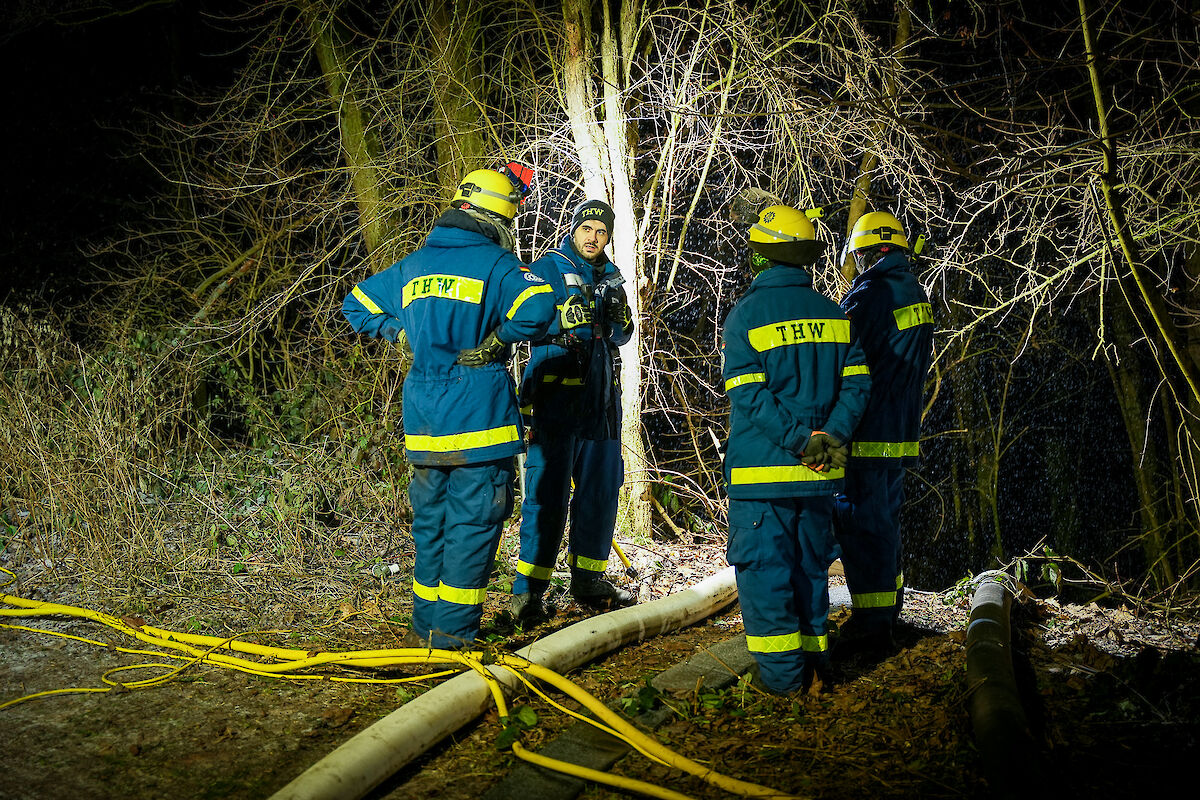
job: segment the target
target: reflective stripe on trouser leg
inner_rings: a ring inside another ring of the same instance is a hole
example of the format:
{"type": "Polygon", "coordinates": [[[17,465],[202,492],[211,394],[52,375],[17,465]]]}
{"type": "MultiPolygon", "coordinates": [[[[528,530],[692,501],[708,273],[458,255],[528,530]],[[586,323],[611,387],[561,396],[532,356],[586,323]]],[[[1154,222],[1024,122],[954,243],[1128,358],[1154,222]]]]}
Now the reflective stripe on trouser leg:
{"type": "Polygon", "coordinates": [[[572,577],[598,577],[603,574],[607,566],[616,519],[619,494],[623,479],[623,462],[619,439],[602,440],[580,440],[575,447],[574,478],[574,493],[571,500],[571,526],[569,546],[572,577]]]}
{"type": "Polygon", "coordinates": [[[494,462],[456,467],[450,470],[445,495],[444,547],[432,641],[434,647],[454,647],[472,643],[478,632],[488,585],[504,521],[512,513],[514,468],[512,458],[494,462]]]}
{"type": "Polygon", "coordinates": [[[730,500],[729,562],[735,566],[747,644],[758,664],[762,681],[773,692],[786,693],[803,687],[812,669],[828,661],[828,639],[824,628],[828,614],[827,572],[833,547],[831,530],[832,498],[827,497],[787,498],[770,501],[730,500]]]}
{"type": "Polygon", "coordinates": [[[529,446],[525,461],[525,493],[521,509],[520,541],[517,574],[512,590],[516,594],[528,592],[543,594],[552,575],[563,533],[567,510],[575,444],[574,436],[566,435],[549,435],[535,429],[534,441],[529,446]]]}
{"type": "Polygon", "coordinates": [[[899,518],[903,497],[904,469],[900,467],[888,469],[866,469],[854,467],[847,469],[844,493],[839,499],[837,533],[854,615],[863,625],[889,627],[898,615],[902,604],[902,548],[899,518]]]}
{"type": "Polygon", "coordinates": [[[411,531],[415,549],[413,588],[414,593],[411,630],[426,640],[433,627],[437,601],[437,592],[441,577],[444,540],[443,535],[445,508],[443,497],[448,478],[447,468],[414,466],[408,489],[410,504],[413,510],[413,520],[411,531]]]}

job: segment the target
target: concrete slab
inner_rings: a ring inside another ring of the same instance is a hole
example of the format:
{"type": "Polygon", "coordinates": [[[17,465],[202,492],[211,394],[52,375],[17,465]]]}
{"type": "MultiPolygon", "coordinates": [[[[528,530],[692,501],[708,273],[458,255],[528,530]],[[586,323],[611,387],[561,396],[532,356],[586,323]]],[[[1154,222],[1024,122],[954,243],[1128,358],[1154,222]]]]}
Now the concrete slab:
{"type": "MultiPolygon", "coordinates": [[[[737,682],[739,676],[748,673],[754,662],[746,646],[746,636],[740,635],[723,641],[664,671],[651,680],[651,685],[661,691],[691,691],[700,686],[711,689],[725,688],[737,682]]],[[[599,770],[607,770],[631,749],[625,744],[589,724],[578,721],[539,751],[543,755],[599,770]]],[[[543,800],[572,800],[584,789],[585,781],[550,771],[522,762],[483,795],[482,800],[512,800],[516,798],[543,800]]],[[[645,728],[653,730],[670,716],[670,712],[660,708],[637,717],[636,721],[645,728]]],[[[845,585],[830,585],[830,607],[848,606],[851,600],[845,585]]],[[[840,569],[831,569],[831,575],[841,575],[840,569]]]]}
{"type": "Polygon", "coordinates": [[[747,673],[755,662],[746,647],[746,636],[740,635],[719,643],[685,661],[666,670],[651,680],[652,686],[662,691],[686,691],[696,689],[698,685],[711,689],[722,688],[736,683],[740,675],[747,673]]]}
{"type": "MultiPolygon", "coordinates": [[[[587,723],[577,722],[540,750],[539,755],[602,771],[606,771],[631,750],[628,745],[587,723]]],[[[584,780],[522,762],[503,779],[485,793],[482,800],[513,800],[518,797],[527,800],[570,800],[578,795],[587,784],[584,780]]]]}

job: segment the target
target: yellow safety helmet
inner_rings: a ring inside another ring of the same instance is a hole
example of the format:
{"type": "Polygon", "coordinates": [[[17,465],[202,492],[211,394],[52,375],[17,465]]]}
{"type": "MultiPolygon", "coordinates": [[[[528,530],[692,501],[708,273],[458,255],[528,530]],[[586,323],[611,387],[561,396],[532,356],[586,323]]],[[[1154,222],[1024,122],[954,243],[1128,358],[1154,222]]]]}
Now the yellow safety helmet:
{"type": "Polygon", "coordinates": [[[846,249],[851,252],[878,246],[890,246],[909,249],[909,245],[901,225],[897,218],[889,213],[876,211],[863,214],[854,224],[846,249]]]}
{"type": "Polygon", "coordinates": [[[749,238],[752,243],[776,243],[803,240],[815,240],[816,236],[814,226],[804,213],[792,207],[784,205],[774,205],[764,208],[759,214],[758,220],[750,227],[749,238]]]}
{"type": "Polygon", "coordinates": [[[760,211],[757,221],[749,228],[749,244],[754,252],[774,262],[798,266],[807,266],[814,263],[825,243],[816,240],[815,228],[806,213],[787,205],[771,205],[760,211]]]}
{"type": "Polygon", "coordinates": [[[456,209],[466,205],[491,212],[508,220],[512,220],[522,199],[522,195],[507,176],[498,171],[487,169],[471,171],[461,182],[452,203],[456,209]]]}

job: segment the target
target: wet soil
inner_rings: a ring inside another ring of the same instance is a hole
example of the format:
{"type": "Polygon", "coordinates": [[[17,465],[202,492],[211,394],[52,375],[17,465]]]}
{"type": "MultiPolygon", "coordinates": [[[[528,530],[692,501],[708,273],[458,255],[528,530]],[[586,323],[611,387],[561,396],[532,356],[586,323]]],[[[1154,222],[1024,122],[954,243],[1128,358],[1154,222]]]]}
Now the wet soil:
{"type": "MultiPolygon", "coordinates": [[[[744,681],[727,690],[656,694],[645,689],[652,675],[742,631],[736,605],[701,624],[620,650],[572,675],[581,686],[631,715],[650,706],[667,706],[671,714],[654,736],[678,751],[731,775],[807,797],[980,797],[987,789],[969,725],[963,643],[969,597],[954,589],[937,593],[909,592],[899,653],[877,663],[852,663],[830,693],[792,698],[766,696],[744,681]]],[[[330,750],[438,681],[388,685],[267,678],[196,664],[158,688],[44,696],[0,710],[6,745],[0,753],[0,798],[254,798],[270,796],[330,750]]],[[[1143,788],[1148,779],[1184,786],[1200,742],[1200,666],[1196,624],[1123,608],[1028,598],[1015,611],[1017,661],[1041,762],[1013,767],[1029,773],[1031,788],[1094,797],[1126,797],[1143,788]]],[[[116,668],[156,661],[153,655],[115,652],[111,647],[0,627],[0,703],[32,693],[76,687],[104,687],[102,676],[116,668]]],[[[502,725],[494,710],[423,757],[374,793],[373,798],[430,797],[475,800],[514,764],[512,752],[496,747],[502,725]]],[[[282,646],[321,649],[394,648],[403,632],[388,598],[404,594],[364,579],[366,589],[341,604],[336,625],[257,637],[282,646]]],[[[618,578],[647,601],[691,584],[724,566],[717,547],[682,548],[650,558],[631,549],[639,579],[618,578]]],[[[489,593],[488,645],[514,651],[541,634],[581,620],[587,612],[564,602],[554,620],[531,632],[516,630],[503,616],[504,592],[489,593]]],[[[726,793],[633,754],[613,771],[664,785],[694,797],[730,797],[726,793]]],[[[3,620],[125,647],[139,647],[123,636],[84,620],[45,617],[3,620]]],[[[534,751],[572,722],[533,697],[517,696],[512,706],[529,705],[538,722],[520,737],[534,751]]],[[[146,615],[153,624],[182,630],[195,616],[179,605],[146,615]]],[[[109,679],[125,682],[165,671],[158,667],[111,673],[109,679]]],[[[626,797],[605,787],[590,786],[584,798],[626,797]]],[[[122,614],[122,603],[93,598],[94,607],[122,614]]],[[[235,629],[239,614],[230,612],[220,624],[235,629]]],[[[78,603],[79,597],[65,591],[62,601],[78,603]]],[[[246,613],[246,627],[260,620],[246,613]]],[[[2,590],[21,595],[20,585],[2,590]]]]}

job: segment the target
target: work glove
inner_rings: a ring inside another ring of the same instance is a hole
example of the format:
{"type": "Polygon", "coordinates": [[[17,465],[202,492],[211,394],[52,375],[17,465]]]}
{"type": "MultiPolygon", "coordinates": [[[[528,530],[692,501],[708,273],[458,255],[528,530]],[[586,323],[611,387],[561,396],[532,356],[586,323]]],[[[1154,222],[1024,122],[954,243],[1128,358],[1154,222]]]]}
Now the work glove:
{"type": "Polygon", "coordinates": [[[827,471],[831,468],[844,468],[847,457],[847,450],[839,440],[822,431],[814,430],[805,444],[801,453],[800,462],[815,471],[822,472],[827,471]]]}
{"type": "Polygon", "coordinates": [[[615,326],[624,331],[632,328],[632,319],[631,310],[623,291],[612,291],[604,298],[605,317],[615,326]]]}
{"type": "Polygon", "coordinates": [[[406,368],[411,365],[414,359],[414,354],[405,331],[401,331],[395,340],[395,344],[400,352],[402,366],[406,368]]]}
{"type": "Polygon", "coordinates": [[[493,329],[487,336],[481,344],[474,348],[460,351],[455,363],[471,367],[480,367],[502,359],[507,350],[507,345],[497,335],[493,329]]]}
{"type": "Polygon", "coordinates": [[[559,315],[560,329],[564,332],[579,327],[591,324],[593,320],[590,306],[582,295],[573,294],[560,306],[559,315]]]}
{"type": "Polygon", "coordinates": [[[554,339],[559,344],[568,348],[583,346],[592,339],[592,310],[587,300],[582,295],[570,295],[560,307],[559,314],[560,335],[554,339]]]}
{"type": "MultiPolygon", "coordinates": [[[[847,466],[850,447],[844,444],[839,444],[829,448],[830,464],[834,469],[843,469],[847,466]]],[[[837,440],[831,437],[831,442],[837,442],[837,440]]]]}

